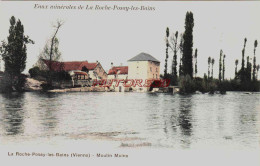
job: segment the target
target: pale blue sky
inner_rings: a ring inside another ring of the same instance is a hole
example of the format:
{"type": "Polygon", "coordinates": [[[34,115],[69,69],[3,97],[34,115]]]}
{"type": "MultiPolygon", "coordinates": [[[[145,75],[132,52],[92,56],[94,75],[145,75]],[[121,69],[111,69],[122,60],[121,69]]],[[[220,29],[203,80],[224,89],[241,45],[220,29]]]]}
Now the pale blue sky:
{"type": "MultiPolygon", "coordinates": [[[[1,23],[0,30],[0,41],[7,38],[9,26],[9,20],[12,15],[21,20],[25,28],[25,34],[30,36],[36,43],[28,46],[28,57],[26,71],[37,61],[37,57],[44,46],[46,41],[55,32],[51,25],[58,19],[63,19],[65,23],[58,33],[63,60],[68,61],[87,60],[90,62],[100,61],[105,70],[109,70],[111,61],[116,65],[127,65],[127,60],[141,52],[145,52],[150,54],[161,61],[161,73],[163,73],[165,56],[165,33],[166,27],[169,27],[171,33],[176,31],[183,32],[185,15],[187,11],[193,11],[195,23],[194,30],[194,50],[198,47],[198,75],[201,76],[207,72],[207,60],[208,56],[215,58],[214,77],[218,77],[218,61],[220,48],[227,55],[226,62],[226,76],[229,78],[234,76],[235,59],[239,59],[239,68],[241,65],[241,53],[244,37],[248,39],[246,50],[246,56],[253,57],[253,45],[256,38],[260,43],[260,2],[0,2],[0,19],[1,23]],[[142,6],[151,6],[156,8],[156,11],[107,11],[51,10],[33,9],[35,3],[47,5],[63,4],[66,5],[95,5],[142,6]]],[[[260,51],[257,47],[257,63],[260,64],[260,51]]],[[[170,67],[173,53],[171,51],[168,66],[170,67]]]]}

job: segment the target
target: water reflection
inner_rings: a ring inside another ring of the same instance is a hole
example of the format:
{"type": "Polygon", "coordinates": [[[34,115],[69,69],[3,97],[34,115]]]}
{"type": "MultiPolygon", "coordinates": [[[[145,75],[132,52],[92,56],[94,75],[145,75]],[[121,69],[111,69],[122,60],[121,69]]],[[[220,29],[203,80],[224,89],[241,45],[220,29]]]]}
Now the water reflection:
{"type": "Polygon", "coordinates": [[[111,135],[110,139],[115,136],[117,140],[125,141],[124,138],[143,138],[138,141],[150,142],[154,147],[185,148],[193,148],[205,146],[212,147],[246,147],[255,148],[259,144],[258,140],[259,134],[259,123],[260,94],[248,95],[241,93],[229,93],[226,95],[208,95],[204,94],[188,95],[179,95],[140,93],[99,93],[63,93],[59,94],[49,93],[44,94],[40,93],[36,93],[12,94],[8,95],[0,94],[0,139],[4,138],[9,141],[21,141],[21,138],[26,139],[37,140],[40,138],[58,138],[62,140],[78,139],[89,140],[89,133],[102,133],[99,135],[105,135],[108,133],[119,133],[117,136],[111,135]]]}
{"type": "Polygon", "coordinates": [[[189,148],[191,143],[191,137],[190,137],[192,133],[192,127],[191,118],[192,118],[191,114],[192,104],[193,106],[192,100],[192,96],[180,96],[179,105],[179,115],[178,120],[181,132],[183,134],[180,144],[183,145],[183,148],[189,148]]]}
{"type": "Polygon", "coordinates": [[[2,112],[3,110],[3,119],[4,123],[3,125],[6,131],[6,134],[9,135],[15,135],[23,133],[23,129],[24,113],[24,108],[23,110],[24,104],[24,93],[12,93],[8,94],[3,94],[3,100],[4,106],[2,112]]]}
{"type": "Polygon", "coordinates": [[[178,119],[181,130],[184,135],[189,136],[191,135],[192,131],[191,115],[192,105],[192,96],[180,96],[179,105],[179,117],[178,119]]]}
{"type": "MultiPolygon", "coordinates": [[[[58,116],[58,112],[61,111],[60,108],[62,99],[62,95],[58,94],[50,93],[46,93],[42,94],[36,94],[40,96],[41,95],[45,96],[44,97],[44,101],[39,103],[38,108],[39,108],[38,113],[39,120],[41,121],[42,129],[43,133],[47,135],[55,134],[55,130],[58,124],[59,124],[59,120],[57,116],[58,116]]],[[[60,116],[62,116],[61,114],[60,116]]]]}

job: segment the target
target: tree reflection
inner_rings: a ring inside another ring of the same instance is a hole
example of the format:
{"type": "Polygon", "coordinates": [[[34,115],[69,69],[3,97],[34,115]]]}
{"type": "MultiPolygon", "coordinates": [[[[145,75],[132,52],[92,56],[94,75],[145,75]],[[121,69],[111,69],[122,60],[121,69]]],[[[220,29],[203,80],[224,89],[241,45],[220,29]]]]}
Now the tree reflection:
{"type": "Polygon", "coordinates": [[[192,96],[190,95],[188,96],[180,96],[179,105],[179,115],[178,120],[180,128],[182,135],[182,141],[184,145],[189,146],[190,142],[190,137],[192,134],[192,125],[191,121],[192,115],[191,116],[192,102],[192,96]]]}
{"type": "Polygon", "coordinates": [[[38,110],[39,116],[43,126],[43,132],[48,135],[55,132],[55,128],[57,127],[58,122],[57,113],[59,110],[61,105],[59,100],[61,97],[60,95],[52,93],[44,93],[39,95],[44,96],[44,101],[39,104],[39,106],[40,110],[38,110]]]}
{"type": "Polygon", "coordinates": [[[24,93],[11,93],[7,94],[3,94],[3,101],[4,105],[3,116],[4,126],[7,135],[16,135],[22,133],[23,133],[24,110],[23,111],[24,103],[24,93]]]}

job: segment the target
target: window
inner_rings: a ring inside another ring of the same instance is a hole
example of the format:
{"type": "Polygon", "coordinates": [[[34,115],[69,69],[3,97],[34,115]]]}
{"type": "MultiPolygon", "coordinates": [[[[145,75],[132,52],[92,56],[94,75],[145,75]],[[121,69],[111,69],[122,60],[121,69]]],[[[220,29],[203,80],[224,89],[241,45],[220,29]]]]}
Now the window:
{"type": "Polygon", "coordinates": [[[152,72],[152,67],[150,67],[150,71],[152,72]]]}
{"type": "Polygon", "coordinates": [[[156,75],[156,80],[157,78],[157,73],[156,75]]]}
{"type": "Polygon", "coordinates": [[[154,75],[153,73],[153,77],[154,79],[154,75]]]}
{"type": "Polygon", "coordinates": [[[156,68],[156,72],[158,72],[158,68],[156,68]]]}

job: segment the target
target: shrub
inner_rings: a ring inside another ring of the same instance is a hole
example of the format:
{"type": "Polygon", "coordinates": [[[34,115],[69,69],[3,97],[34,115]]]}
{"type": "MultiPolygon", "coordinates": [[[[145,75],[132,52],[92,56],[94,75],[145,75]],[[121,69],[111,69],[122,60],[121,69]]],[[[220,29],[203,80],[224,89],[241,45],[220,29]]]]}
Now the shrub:
{"type": "Polygon", "coordinates": [[[20,92],[24,91],[24,85],[26,81],[26,76],[22,74],[19,75],[14,77],[15,78],[11,78],[10,74],[4,73],[2,80],[0,82],[0,92],[4,93],[13,92],[11,91],[16,91],[20,92]]]}
{"type": "Polygon", "coordinates": [[[0,82],[0,91],[1,93],[12,92],[13,88],[12,90],[11,79],[7,74],[4,74],[0,82]]]}
{"type": "Polygon", "coordinates": [[[240,82],[242,82],[238,79],[234,79],[230,81],[231,86],[230,84],[231,88],[231,91],[239,91],[240,89],[240,82]]]}
{"type": "Polygon", "coordinates": [[[34,67],[30,69],[29,68],[29,73],[32,78],[34,78],[38,76],[39,76],[41,71],[40,71],[39,67],[34,67]]]}
{"type": "Polygon", "coordinates": [[[180,89],[180,93],[183,94],[193,93],[197,90],[195,88],[195,84],[194,82],[189,75],[185,75],[187,76],[181,76],[180,79],[179,83],[180,89]]]}
{"type": "Polygon", "coordinates": [[[44,84],[46,83],[42,84],[41,85],[41,86],[44,92],[45,91],[52,90],[53,88],[53,86],[49,84],[44,84]]]}
{"type": "Polygon", "coordinates": [[[231,87],[227,85],[229,84],[228,81],[222,81],[224,82],[219,82],[218,85],[218,89],[217,87],[218,91],[222,94],[225,94],[227,90],[231,89],[229,88],[231,87]]]}
{"type": "Polygon", "coordinates": [[[210,94],[214,94],[217,89],[217,86],[215,81],[211,81],[208,85],[208,90],[210,94]]]}
{"type": "Polygon", "coordinates": [[[58,81],[62,81],[71,80],[71,77],[69,73],[64,71],[59,71],[61,72],[53,72],[52,75],[53,80],[58,81]]]}

